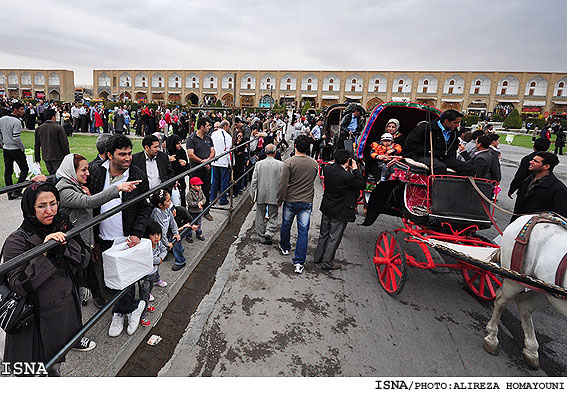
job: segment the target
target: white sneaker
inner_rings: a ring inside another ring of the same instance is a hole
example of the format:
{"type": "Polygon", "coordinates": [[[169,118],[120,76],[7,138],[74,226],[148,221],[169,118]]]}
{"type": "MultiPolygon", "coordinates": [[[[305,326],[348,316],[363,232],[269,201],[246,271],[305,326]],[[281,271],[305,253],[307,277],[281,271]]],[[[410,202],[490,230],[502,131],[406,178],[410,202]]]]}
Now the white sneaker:
{"type": "Polygon", "coordinates": [[[160,280],[156,282],[155,285],[161,287],[161,288],[165,288],[168,284],[164,280],[160,280]]]}
{"type": "Polygon", "coordinates": [[[155,298],[150,292],[149,298],[149,302],[153,302],[155,299],[155,298]]]}
{"type": "Polygon", "coordinates": [[[146,306],[146,304],[144,300],[140,300],[137,308],[131,313],[127,315],[128,319],[127,334],[130,335],[134,334],[134,333],[137,329],[139,325],[141,316],[146,306]]]}
{"type": "Polygon", "coordinates": [[[122,333],[124,325],[124,318],[123,314],[115,313],[114,313],[112,318],[111,325],[110,325],[108,333],[110,337],[116,337],[120,335],[122,333]]]}
{"type": "Polygon", "coordinates": [[[281,246],[280,244],[279,249],[281,254],[284,255],[289,255],[289,250],[284,250],[281,246]]]}
{"type": "Polygon", "coordinates": [[[302,273],[304,269],[304,265],[300,263],[295,263],[295,273],[300,274],[302,273]]]}

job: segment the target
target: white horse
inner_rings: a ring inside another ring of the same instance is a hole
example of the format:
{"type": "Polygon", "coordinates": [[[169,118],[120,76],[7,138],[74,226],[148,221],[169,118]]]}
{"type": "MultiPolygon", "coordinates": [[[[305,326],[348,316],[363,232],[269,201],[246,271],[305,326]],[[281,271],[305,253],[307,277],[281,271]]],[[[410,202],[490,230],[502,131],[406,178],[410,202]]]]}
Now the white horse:
{"type": "MultiPolygon", "coordinates": [[[[547,305],[545,297],[563,316],[567,317],[567,300],[557,298],[547,293],[538,292],[531,290],[525,291],[525,287],[516,281],[505,279],[496,296],[492,317],[486,327],[487,335],[484,339],[484,349],[490,354],[497,355],[499,342],[497,337],[498,325],[503,311],[510,300],[515,299],[519,310],[521,322],[524,333],[524,348],[522,352],[527,363],[533,369],[539,369],[538,344],[535,334],[532,315],[535,311],[547,305]]],[[[535,277],[548,283],[554,284],[556,272],[560,261],[567,252],[567,230],[559,225],[548,223],[538,223],[533,229],[524,256],[522,267],[522,273],[535,277]]],[[[517,235],[532,215],[526,215],[518,218],[505,229],[502,236],[500,252],[500,258],[501,266],[509,269],[511,265],[511,257],[517,235]]],[[[563,277],[562,287],[566,286],[567,279],[563,277]]]]}

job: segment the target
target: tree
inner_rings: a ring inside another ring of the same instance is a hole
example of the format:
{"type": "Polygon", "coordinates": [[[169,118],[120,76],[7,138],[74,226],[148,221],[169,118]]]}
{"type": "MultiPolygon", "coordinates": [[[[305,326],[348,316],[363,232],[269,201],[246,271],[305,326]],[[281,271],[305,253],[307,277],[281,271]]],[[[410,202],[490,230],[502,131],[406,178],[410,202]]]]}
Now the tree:
{"type": "Polygon", "coordinates": [[[302,109],[301,114],[303,116],[305,116],[309,108],[311,108],[311,103],[310,101],[306,101],[302,109]]]}
{"type": "Polygon", "coordinates": [[[468,116],[464,116],[463,121],[465,125],[465,126],[469,127],[473,125],[478,123],[480,121],[480,117],[476,115],[466,115],[468,116]]]}
{"type": "Polygon", "coordinates": [[[523,124],[522,119],[517,110],[518,109],[514,109],[506,118],[503,123],[503,127],[513,129],[521,129],[523,124]]]}
{"type": "Polygon", "coordinates": [[[223,107],[222,103],[223,102],[219,99],[218,98],[214,105],[216,107],[223,107]]]}

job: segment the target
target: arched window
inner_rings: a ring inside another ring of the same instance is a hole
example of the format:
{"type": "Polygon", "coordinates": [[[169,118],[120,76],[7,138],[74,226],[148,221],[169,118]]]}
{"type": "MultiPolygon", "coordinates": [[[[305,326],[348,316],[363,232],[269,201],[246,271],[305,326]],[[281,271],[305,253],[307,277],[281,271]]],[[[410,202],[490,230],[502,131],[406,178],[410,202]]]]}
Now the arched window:
{"type": "Polygon", "coordinates": [[[373,82],[377,85],[381,82],[379,81],[381,80],[377,79],[373,82]]]}
{"type": "Polygon", "coordinates": [[[404,81],[403,80],[399,80],[398,84],[401,85],[403,85],[404,81]]]}
{"type": "Polygon", "coordinates": [[[232,78],[228,78],[228,81],[231,82],[232,82],[232,78]]]}
{"type": "Polygon", "coordinates": [[[308,83],[312,83],[312,79],[308,79],[307,81],[308,83]]]}
{"type": "Polygon", "coordinates": [[[504,81],[502,84],[502,86],[508,86],[508,81],[504,81]]]}
{"type": "Polygon", "coordinates": [[[476,86],[480,86],[481,85],[481,81],[479,80],[478,79],[475,83],[476,86]]]}
{"type": "Polygon", "coordinates": [[[530,87],[536,87],[536,82],[532,81],[530,84],[530,87]]]}
{"type": "Polygon", "coordinates": [[[425,85],[428,85],[429,83],[429,82],[427,79],[423,81],[424,86],[425,85]]]}
{"type": "Polygon", "coordinates": [[[455,86],[455,81],[454,80],[450,80],[449,85],[453,86],[454,84],[455,86]]]}
{"type": "Polygon", "coordinates": [[[267,78],[266,81],[267,82],[269,83],[271,80],[270,78],[267,78]]]}
{"type": "Polygon", "coordinates": [[[291,83],[291,78],[287,78],[286,83],[291,83]]]}
{"type": "Polygon", "coordinates": [[[558,86],[559,88],[563,88],[565,86],[564,82],[560,82],[558,86]]]}
{"type": "Polygon", "coordinates": [[[352,84],[356,84],[357,80],[356,82],[356,79],[352,79],[351,82],[352,84]]]}
{"type": "Polygon", "coordinates": [[[330,78],[332,79],[329,79],[329,83],[332,84],[334,83],[334,79],[330,78]]]}

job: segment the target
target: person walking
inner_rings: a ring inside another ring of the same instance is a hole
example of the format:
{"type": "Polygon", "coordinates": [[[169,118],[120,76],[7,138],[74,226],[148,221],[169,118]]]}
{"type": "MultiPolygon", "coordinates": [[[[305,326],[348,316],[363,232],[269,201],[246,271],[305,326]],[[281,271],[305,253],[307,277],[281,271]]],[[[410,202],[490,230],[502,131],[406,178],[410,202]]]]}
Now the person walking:
{"type": "MultiPolygon", "coordinates": [[[[212,166],[212,186],[210,194],[210,200],[212,201],[216,198],[220,187],[220,192],[222,195],[219,201],[219,205],[225,205],[229,204],[228,197],[228,193],[225,192],[228,188],[230,180],[231,162],[231,154],[227,154],[212,163],[211,168],[212,166]]],[[[218,129],[212,133],[211,138],[212,139],[216,157],[228,151],[232,148],[232,137],[229,132],[230,128],[230,124],[227,120],[223,120],[219,125],[218,129]]]]}
{"type": "Polygon", "coordinates": [[[333,270],[340,269],[340,265],[334,263],[335,254],[341,241],[348,222],[355,222],[355,215],[356,203],[361,190],[365,188],[366,183],[355,161],[349,158],[349,152],[344,149],[338,149],[334,155],[334,164],[324,166],[324,192],[320,210],[322,214],[318,243],[314,256],[314,264],[321,264],[322,270],[333,270]]]}
{"type": "Polygon", "coordinates": [[[295,265],[295,272],[300,275],[303,271],[307,253],[308,235],[314,192],[314,182],[317,177],[318,163],[309,156],[310,140],[309,136],[301,135],[295,140],[295,155],[284,162],[279,182],[278,197],[278,207],[283,205],[282,222],[280,232],[280,243],[279,248],[282,255],[288,255],[291,248],[290,239],[290,232],[293,221],[297,215],[298,236],[293,261],[295,265]]]}
{"type": "MultiPolygon", "coordinates": [[[[13,184],[12,176],[14,172],[14,163],[15,161],[20,169],[20,175],[17,183],[21,183],[26,180],[29,169],[25,153],[25,147],[21,139],[22,124],[21,119],[25,111],[23,103],[16,102],[12,106],[12,114],[0,117],[0,146],[3,150],[4,168],[4,175],[5,185],[8,186],[13,184]]],[[[11,200],[21,198],[23,192],[19,191],[16,191],[8,193],[8,199],[11,200]]]]}
{"type": "Polygon", "coordinates": [[[556,135],[555,145],[554,154],[558,155],[562,155],[563,153],[563,147],[565,147],[565,133],[563,129],[559,126],[557,130],[556,135]]]}
{"type": "Polygon", "coordinates": [[[35,144],[34,148],[35,162],[39,164],[43,154],[43,160],[50,175],[55,174],[65,156],[70,153],[67,135],[64,128],[55,122],[55,110],[48,108],[45,112],[45,121],[42,125],[38,127],[35,133],[35,144]]]}
{"type": "Polygon", "coordinates": [[[275,159],[276,151],[276,146],[273,144],[268,144],[265,149],[267,157],[256,164],[253,174],[251,188],[251,196],[253,201],[256,202],[256,212],[255,225],[256,231],[261,239],[260,244],[272,245],[272,237],[275,233],[277,228],[278,203],[278,183],[284,163],[275,159]]]}

